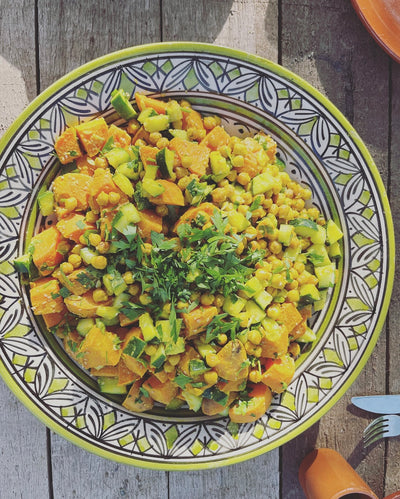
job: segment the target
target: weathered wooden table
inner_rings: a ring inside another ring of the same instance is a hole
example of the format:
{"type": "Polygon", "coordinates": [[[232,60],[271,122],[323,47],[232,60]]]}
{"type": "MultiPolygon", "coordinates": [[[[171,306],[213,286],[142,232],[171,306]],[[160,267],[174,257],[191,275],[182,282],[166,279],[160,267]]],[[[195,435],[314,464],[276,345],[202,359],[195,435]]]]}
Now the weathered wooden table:
{"type": "MultiPolygon", "coordinates": [[[[300,75],[326,95],[344,114],[356,128],[372,154],[386,185],[392,208],[396,232],[400,227],[400,67],[379,48],[366,31],[347,0],[152,0],[104,1],[0,0],[0,134],[7,128],[27,104],[43,89],[70,70],[96,57],[125,47],[152,42],[179,40],[203,41],[245,50],[279,63],[300,75]]],[[[297,479],[298,466],[304,456],[315,447],[330,447],[340,452],[380,497],[400,489],[400,438],[384,441],[365,452],[360,441],[362,431],[368,422],[368,415],[350,406],[350,397],[355,394],[400,393],[398,326],[400,317],[399,286],[396,282],[389,315],[376,348],[360,376],[343,398],[313,427],[281,448],[247,462],[211,471],[176,472],[150,471],[109,462],[80,449],[47,429],[17,400],[0,380],[0,498],[115,498],[119,497],[174,498],[234,497],[261,498],[304,498],[297,479]]]]}

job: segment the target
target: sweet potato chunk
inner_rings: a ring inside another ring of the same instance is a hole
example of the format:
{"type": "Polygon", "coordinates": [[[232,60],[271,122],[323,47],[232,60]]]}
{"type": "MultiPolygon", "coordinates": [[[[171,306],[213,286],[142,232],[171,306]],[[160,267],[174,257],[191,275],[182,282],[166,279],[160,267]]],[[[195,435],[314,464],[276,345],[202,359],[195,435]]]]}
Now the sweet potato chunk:
{"type": "Polygon", "coordinates": [[[108,138],[108,128],[107,124],[103,118],[98,118],[91,121],[85,122],[75,127],[79,138],[83,147],[86,151],[88,155],[92,157],[99,153],[104,146],[108,138]]]}
{"type": "Polygon", "coordinates": [[[122,352],[120,348],[116,348],[119,339],[117,335],[108,331],[103,331],[95,325],[89,331],[82,342],[79,347],[79,351],[82,355],[80,361],[85,368],[97,368],[108,365],[114,366],[117,365],[121,357],[122,352]]]}
{"type": "Polygon", "coordinates": [[[76,243],[79,243],[80,236],[84,234],[88,230],[95,230],[95,225],[88,223],[83,215],[77,213],[73,213],[57,222],[56,226],[57,228],[65,239],[70,239],[76,243]]]}
{"type": "Polygon", "coordinates": [[[146,389],[152,399],[156,401],[167,405],[172,399],[174,399],[178,392],[178,386],[171,381],[167,381],[163,383],[154,375],[143,382],[143,388],[146,389]]]}
{"type": "Polygon", "coordinates": [[[35,315],[50,314],[54,314],[62,312],[64,308],[63,298],[59,295],[60,287],[58,281],[55,279],[44,279],[36,281],[35,286],[31,288],[30,293],[32,308],[35,315]]]}
{"type": "Polygon", "coordinates": [[[129,134],[124,130],[112,124],[109,128],[108,133],[108,138],[113,137],[114,145],[118,147],[124,148],[128,147],[131,143],[131,138],[129,134]]]}
{"type": "Polygon", "coordinates": [[[132,386],[127,396],[122,405],[127,409],[134,412],[143,412],[152,409],[153,405],[153,399],[147,396],[142,392],[140,390],[142,383],[141,381],[136,381],[132,386]]]}
{"type": "Polygon", "coordinates": [[[218,312],[217,308],[213,306],[200,306],[187,313],[183,313],[182,316],[184,323],[186,331],[185,332],[186,336],[189,337],[196,335],[205,330],[206,328],[213,318],[218,312]]]}
{"type": "Polygon", "coordinates": [[[265,366],[266,368],[261,381],[270,388],[273,392],[280,393],[285,390],[292,379],[295,372],[295,363],[293,358],[287,354],[275,360],[268,360],[265,366]]]}
{"type": "Polygon", "coordinates": [[[62,242],[62,237],[60,232],[56,227],[52,226],[39,233],[32,238],[31,243],[34,248],[32,257],[35,265],[42,275],[49,275],[54,269],[58,265],[63,261],[64,257],[61,250],[62,242]]]}
{"type": "Polygon", "coordinates": [[[190,172],[200,176],[205,175],[209,162],[210,149],[195,142],[191,142],[187,140],[178,137],[174,137],[170,142],[168,148],[175,151],[181,162],[183,158],[184,158],[190,172]]]}
{"type": "Polygon", "coordinates": [[[159,114],[166,114],[166,108],[167,104],[163,101],[152,98],[142,94],[136,93],[135,98],[137,105],[140,111],[142,111],[147,108],[153,109],[159,114]]]}
{"type": "Polygon", "coordinates": [[[69,198],[75,198],[77,202],[76,211],[84,211],[88,209],[89,189],[92,182],[92,177],[81,173],[67,173],[56,178],[53,185],[54,197],[58,205],[63,205],[64,201],[69,198]]]}
{"type": "Polygon", "coordinates": [[[218,363],[214,368],[218,374],[218,376],[226,380],[234,381],[247,378],[249,369],[247,361],[247,356],[246,351],[242,343],[237,339],[229,342],[217,353],[218,363]]]}
{"type": "MultiPolygon", "coordinates": [[[[68,296],[64,300],[66,306],[70,312],[78,316],[84,318],[92,317],[96,317],[97,310],[98,304],[93,299],[93,295],[91,291],[89,291],[81,296],[73,295],[68,296]]],[[[106,305],[108,302],[102,302],[102,305],[106,305]]]]}
{"type": "Polygon", "coordinates": [[[54,147],[56,152],[59,159],[62,164],[67,164],[82,156],[82,152],[79,145],[75,128],[67,128],[58,138],[55,143],[54,147]]]}
{"type": "Polygon", "coordinates": [[[225,131],[223,127],[217,126],[212,129],[200,143],[201,146],[205,146],[213,150],[217,150],[221,147],[229,144],[230,138],[229,134],[225,131]]]}
{"type": "Polygon", "coordinates": [[[240,401],[232,406],[229,411],[229,416],[232,422],[241,423],[252,423],[264,415],[270,405],[272,400],[272,395],[271,391],[267,386],[260,384],[256,384],[248,394],[251,400],[240,401]]]}
{"type": "Polygon", "coordinates": [[[162,217],[158,215],[152,210],[144,210],[140,212],[141,219],[137,225],[140,236],[145,240],[150,240],[152,231],[159,233],[163,232],[162,231],[162,217]]]}
{"type": "Polygon", "coordinates": [[[149,198],[150,202],[157,205],[164,205],[184,206],[184,198],[181,190],[178,185],[173,182],[167,180],[159,179],[156,181],[163,186],[165,190],[158,196],[149,198]]]}

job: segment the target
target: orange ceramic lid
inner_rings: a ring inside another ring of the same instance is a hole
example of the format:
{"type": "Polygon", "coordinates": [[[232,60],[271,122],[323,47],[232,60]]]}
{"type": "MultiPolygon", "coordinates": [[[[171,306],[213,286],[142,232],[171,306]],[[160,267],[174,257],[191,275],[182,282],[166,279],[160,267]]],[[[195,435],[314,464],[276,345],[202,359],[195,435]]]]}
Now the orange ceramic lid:
{"type": "Polygon", "coordinates": [[[399,0],[352,0],[353,5],[360,18],[372,35],[385,51],[398,62],[400,62],[400,4],[399,0]]]}

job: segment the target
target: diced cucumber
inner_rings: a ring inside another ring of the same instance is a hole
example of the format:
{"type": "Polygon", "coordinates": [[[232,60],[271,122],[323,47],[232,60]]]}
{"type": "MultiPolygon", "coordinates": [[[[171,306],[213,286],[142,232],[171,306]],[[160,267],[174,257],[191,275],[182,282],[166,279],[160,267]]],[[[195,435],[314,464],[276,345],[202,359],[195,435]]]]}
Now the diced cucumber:
{"type": "Polygon", "coordinates": [[[285,246],[289,246],[290,243],[294,234],[294,229],[292,225],[286,224],[281,224],[278,231],[278,242],[285,245],[285,246]]]}
{"type": "Polygon", "coordinates": [[[249,298],[250,298],[262,291],[265,287],[265,283],[261,282],[257,277],[251,277],[245,284],[245,289],[243,289],[243,293],[249,298]]]}
{"type": "Polygon", "coordinates": [[[36,268],[33,262],[32,255],[32,254],[28,252],[20,256],[13,261],[13,264],[18,273],[26,273],[30,275],[34,272],[36,268]]]}
{"type": "MultiPolygon", "coordinates": [[[[173,338],[171,337],[172,327],[171,322],[168,320],[159,320],[155,322],[155,326],[159,332],[161,330],[160,339],[163,343],[169,343],[173,341],[173,338]]],[[[176,319],[176,330],[178,334],[182,326],[182,319],[176,319]]]]}
{"type": "Polygon", "coordinates": [[[262,194],[272,189],[278,185],[278,179],[268,172],[265,172],[255,176],[252,181],[251,187],[253,195],[262,194]]]}
{"type": "Polygon", "coordinates": [[[320,299],[320,295],[318,290],[316,286],[312,284],[304,284],[299,287],[300,303],[303,305],[314,303],[314,302],[319,300],[320,299]]]}
{"type": "Polygon", "coordinates": [[[189,375],[192,377],[200,376],[210,369],[205,365],[205,364],[203,360],[199,359],[191,359],[188,366],[189,368],[189,375]]]}
{"type": "Polygon", "coordinates": [[[261,324],[267,334],[271,334],[277,333],[282,334],[282,328],[277,321],[271,318],[267,317],[266,318],[262,320],[261,324]]]}
{"type": "Polygon", "coordinates": [[[37,198],[40,212],[42,216],[48,216],[52,214],[54,209],[54,196],[53,192],[49,191],[45,191],[45,192],[40,193],[37,198]]]}
{"type": "Polygon", "coordinates": [[[268,305],[272,302],[273,298],[273,296],[265,290],[263,290],[255,294],[253,298],[256,303],[258,304],[261,309],[265,310],[268,305]]]}
{"type": "MultiPolygon", "coordinates": [[[[176,398],[172,399],[165,407],[166,410],[176,410],[182,407],[183,404],[184,406],[184,401],[180,399],[176,398]]],[[[168,440],[167,433],[166,431],[166,436],[167,444],[168,446],[168,440]]]]}
{"type": "Polygon", "coordinates": [[[333,259],[339,259],[341,256],[342,255],[341,250],[340,243],[337,241],[328,247],[328,253],[330,258],[333,259]]]}
{"type": "Polygon", "coordinates": [[[186,130],[176,129],[169,129],[169,133],[174,137],[178,137],[182,139],[186,140],[188,139],[188,135],[186,130]]]}
{"type": "Polygon", "coordinates": [[[331,262],[329,258],[326,246],[322,244],[313,244],[308,248],[307,253],[307,257],[312,263],[316,267],[320,267],[325,266],[330,264],[331,262]]]}
{"type": "Polygon", "coordinates": [[[106,320],[111,320],[115,319],[118,315],[119,313],[119,309],[115,307],[111,306],[99,305],[96,312],[98,316],[99,316],[106,320]]]}
{"type": "Polygon", "coordinates": [[[333,220],[329,220],[327,223],[326,232],[327,230],[327,239],[329,244],[331,245],[335,243],[343,237],[343,233],[337,225],[333,220]]]}
{"type": "Polygon", "coordinates": [[[149,313],[146,312],[139,317],[139,326],[141,330],[143,335],[143,339],[147,342],[149,342],[156,339],[161,340],[160,336],[157,330],[149,313]]]}
{"type": "Polygon", "coordinates": [[[143,167],[141,162],[134,160],[127,162],[120,165],[116,168],[116,173],[120,173],[124,175],[131,180],[138,180],[140,177],[140,172],[142,171],[143,167]]]}
{"type": "Polygon", "coordinates": [[[248,300],[245,306],[245,310],[249,317],[251,324],[253,324],[261,322],[266,316],[266,315],[265,311],[258,306],[253,300],[248,300]]]}
{"type": "Polygon", "coordinates": [[[84,337],[95,324],[95,322],[93,318],[84,318],[79,320],[77,324],[76,329],[79,334],[84,337]]]}
{"type": "Polygon", "coordinates": [[[308,343],[312,342],[316,340],[316,335],[312,329],[308,327],[307,328],[304,334],[299,337],[296,341],[302,343],[308,343]]]}
{"type": "Polygon", "coordinates": [[[174,169],[174,162],[175,152],[167,148],[162,148],[156,155],[156,162],[159,168],[162,177],[167,178],[175,178],[174,169]]]}
{"type": "Polygon", "coordinates": [[[202,402],[202,398],[182,389],[181,395],[185,400],[188,405],[190,410],[197,412],[201,407],[202,402]]]}
{"type": "Polygon", "coordinates": [[[320,225],[317,225],[317,232],[312,234],[310,237],[312,243],[317,244],[325,244],[326,240],[326,229],[320,225]]]}
{"type": "Polygon", "coordinates": [[[210,160],[210,164],[212,172],[213,173],[212,178],[215,182],[219,182],[224,178],[230,173],[231,168],[227,161],[221,154],[219,151],[212,151],[209,156],[210,160]]]}
{"type": "Polygon", "coordinates": [[[142,354],[147,344],[144,340],[135,336],[133,336],[125,347],[122,353],[135,358],[139,358],[142,354]]]}
{"type": "Polygon", "coordinates": [[[314,310],[315,312],[319,311],[323,309],[326,303],[328,295],[328,289],[323,289],[319,290],[320,295],[320,299],[313,303],[314,310]]]}
{"type": "Polygon", "coordinates": [[[113,148],[105,154],[105,156],[112,167],[116,168],[121,164],[129,162],[131,159],[131,157],[128,151],[122,148],[116,147],[114,148],[113,148]]]}
{"type": "Polygon", "coordinates": [[[127,385],[118,385],[118,377],[99,377],[98,380],[99,387],[101,392],[104,393],[119,395],[127,394],[127,385]]]}
{"type": "Polygon", "coordinates": [[[138,121],[142,124],[144,124],[145,120],[147,120],[149,117],[158,116],[158,114],[154,109],[150,108],[146,108],[142,110],[137,118],[138,121]]]}
{"type": "Polygon", "coordinates": [[[113,180],[119,189],[129,197],[133,197],[134,193],[134,188],[130,179],[123,174],[119,172],[116,172],[113,176],[113,180]]]}
{"type": "Polygon", "coordinates": [[[165,187],[161,184],[155,180],[148,178],[144,177],[142,182],[143,188],[146,193],[148,193],[148,195],[152,197],[156,197],[160,195],[165,191],[165,187]]]}
{"type": "Polygon", "coordinates": [[[211,344],[203,343],[200,341],[195,341],[196,348],[197,350],[204,359],[207,355],[207,354],[212,354],[216,353],[216,351],[214,347],[211,344]]]}
{"type": "Polygon", "coordinates": [[[169,119],[167,115],[160,114],[160,115],[155,116],[151,116],[145,119],[143,123],[143,125],[146,131],[150,133],[159,132],[160,132],[169,128],[169,119]]]}
{"type": "Polygon", "coordinates": [[[164,344],[160,344],[157,348],[156,352],[154,354],[150,356],[150,365],[154,367],[157,370],[161,369],[161,368],[166,360],[166,356],[164,344]]]}
{"type": "Polygon", "coordinates": [[[247,227],[249,227],[250,223],[243,214],[236,211],[233,211],[228,214],[228,220],[232,227],[236,228],[238,233],[239,232],[243,232],[247,227]]]}
{"type": "Polygon", "coordinates": [[[91,262],[94,257],[99,255],[96,252],[87,247],[84,247],[80,249],[80,255],[83,261],[88,265],[90,265],[91,262]]]}
{"type": "Polygon", "coordinates": [[[286,248],[284,252],[284,259],[287,259],[295,262],[300,254],[301,248],[300,246],[295,247],[297,248],[290,247],[286,248]]]}
{"type": "Polygon", "coordinates": [[[318,286],[320,289],[325,288],[333,287],[335,282],[336,272],[336,268],[335,264],[330,264],[318,267],[315,267],[315,274],[319,281],[318,286]]]}
{"type": "Polygon", "coordinates": [[[296,218],[296,219],[289,221],[289,224],[293,226],[296,234],[305,237],[310,237],[317,234],[319,231],[318,226],[313,220],[300,218],[296,218]]]}
{"type": "Polygon", "coordinates": [[[119,208],[119,210],[114,218],[113,223],[113,227],[117,230],[122,233],[130,224],[134,224],[138,223],[141,219],[140,214],[136,208],[132,203],[126,203],[119,208]]]}
{"type": "Polygon", "coordinates": [[[170,122],[174,122],[178,121],[182,119],[183,115],[181,107],[177,101],[171,101],[167,103],[166,108],[166,113],[168,117],[170,122]]]}
{"type": "Polygon", "coordinates": [[[111,101],[110,99],[111,104],[119,115],[124,119],[128,121],[129,120],[137,116],[137,112],[129,101],[129,94],[122,89],[114,89],[111,94],[111,101]]]}
{"type": "Polygon", "coordinates": [[[130,300],[131,296],[126,293],[122,292],[123,293],[120,292],[115,298],[113,301],[113,306],[119,309],[122,307],[130,300]]]}
{"type": "Polygon", "coordinates": [[[167,343],[165,346],[165,351],[167,355],[174,355],[182,353],[185,351],[185,339],[182,337],[178,337],[176,341],[176,342],[167,343]]]}
{"type": "Polygon", "coordinates": [[[223,305],[223,311],[234,317],[238,317],[238,316],[245,306],[247,301],[243,298],[235,295],[230,296],[228,295],[225,299],[223,305]]]}
{"type": "Polygon", "coordinates": [[[157,164],[147,164],[147,165],[145,169],[145,173],[143,179],[148,179],[155,180],[157,177],[158,176],[159,168],[157,164]]]}
{"type": "MultiPolygon", "coordinates": [[[[103,285],[106,289],[107,293],[111,296],[112,295],[118,296],[122,294],[128,287],[120,273],[115,272],[112,274],[104,274],[102,278],[103,285]]],[[[119,308],[118,306],[114,308],[119,308]]]]}

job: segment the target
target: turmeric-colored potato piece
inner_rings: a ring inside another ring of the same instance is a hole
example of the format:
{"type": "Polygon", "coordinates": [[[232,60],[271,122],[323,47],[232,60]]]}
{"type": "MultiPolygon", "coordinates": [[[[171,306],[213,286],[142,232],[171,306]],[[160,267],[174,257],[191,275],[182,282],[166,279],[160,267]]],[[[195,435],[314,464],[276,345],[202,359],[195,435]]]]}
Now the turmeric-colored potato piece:
{"type": "Polygon", "coordinates": [[[64,309],[63,298],[59,295],[60,289],[59,282],[55,279],[45,279],[36,281],[36,285],[30,289],[30,297],[33,311],[35,315],[50,314],[61,313],[64,309]]]}
{"type": "Polygon", "coordinates": [[[75,270],[67,275],[64,274],[58,270],[52,274],[57,278],[63,286],[64,286],[74,295],[80,296],[88,292],[91,287],[91,283],[90,276],[86,269],[83,267],[75,270]]]}
{"type": "Polygon", "coordinates": [[[213,318],[218,312],[217,308],[213,306],[200,306],[187,313],[183,313],[182,316],[184,322],[185,328],[185,336],[190,337],[196,335],[205,330],[213,318]]]}
{"type": "Polygon", "coordinates": [[[187,376],[190,376],[189,365],[190,361],[196,359],[200,359],[201,357],[199,353],[192,347],[188,344],[186,344],[185,351],[183,355],[182,354],[178,365],[178,370],[187,376]]]}
{"type": "Polygon", "coordinates": [[[147,367],[141,362],[139,361],[135,358],[123,353],[122,357],[127,368],[137,376],[137,378],[135,379],[142,378],[147,371],[147,367]]]}
{"type": "Polygon", "coordinates": [[[248,394],[251,400],[240,401],[232,406],[229,411],[229,416],[232,422],[239,423],[251,423],[257,420],[265,414],[271,403],[272,399],[272,395],[271,391],[267,386],[260,384],[255,384],[248,394]]]}
{"type": "Polygon", "coordinates": [[[178,185],[173,182],[167,180],[159,179],[156,181],[164,187],[164,191],[158,196],[149,198],[150,202],[157,205],[163,205],[184,206],[185,205],[183,194],[181,190],[178,185]]]}
{"type": "Polygon", "coordinates": [[[85,368],[97,368],[108,365],[114,366],[117,365],[121,357],[122,350],[116,347],[119,342],[118,336],[114,333],[107,331],[102,331],[99,327],[93,326],[89,331],[82,342],[79,347],[80,361],[85,368]]]}
{"type": "Polygon", "coordinates": [[[158,215],[152,210],[144,210],[140,212],[141,219],[137,225],[139,233],[142,239],[146,240],[150,240],[152,231],[159,233],[163,232],[162,231],[162,217],[158,215]]]}
{"type": "Polygon", "coordinates": [[[228,397],[227,402],[223,405],[213,400],[205,398],[203,398],[201,407],[202,411],[205,415],[212,416],[216,415],[220,413],[227,407],[232,403],[236,395],[235,393],[231,393],[228,397]]]}
{"type": "Polygon", "coordinates": [[[62,219],[57,222],[56,226],[57,228],[65,239],[70,239],[76,243],[79,243],[80,236],[84,234],[88,230],[95,230],[95,225],[87,222],[83,214],[73,213],[62,219]]]}
{"type": "Polygon", "coordinates": [[[85,211],[88,209],[89,189],[92,182],[92,177],[81,173],[67,173],[60,176],[55,179],[53,185],[54,196],[55,200],[58,205],[63,205],[66,199],[71,198],[76,198],[77,203],[75,211],[85,211]]]}
{"type": "Polygon", "coordinates": [[[110,366],[104,366],[98,369],[94,368],[90,368],[90,373],[92,376],[99,377],[117,377],[118,375],[118,364],[114,366],[108,365],[110,366]]]}
{"type": "Polygon", "coordinates": [[[59,159],[62,164],[67,164],[73,161],[82,156],[82,152],[79,145],[75,128],[68,128],[59,136],[54,145],[55,150],[59,159]]]}
{"type": "Polygon", "coordinates": [[[214,368],[218,374],[218,376],[226,380],[236,381],[237,380],[247,378],[249,369],[247,359],[247,353],[242,343],[237,339],[228,342],[217,354],[218,359],[218,363],[214,368]]]}
{"type": "Polygon", "coordinates": [[[190,172],[200,176],[205,175],[209,162],[210,149],[195,142],[191,142],[187,140],[178,137],[174,137],[169,143],[168,148],[175,151],[181,162],[184,157],[185,164],[190,172]]]}
{"type": "Polygon", "coordinates": [[[131,136],[124,130],[123,129],[112,124],[109,128],[108,133],[108,138],[113,137],[114,145],[118,147],[124,148],[128,147],[131,143],[131,136]]]}
{"type": "Polygon", "coordinates": [[[129,391],[127,396],[122,404],[125,408],[131,411],[136,412],[143,412],[152,409],[153,405],[153,398],[149,397],[139,390],[143,383],[139,380],[133,384],[129,391]]]}
{"type": "Polygon", "coordinates": [[[88,155],[92,157],[99,153],[104,146],[108,138],[108,128],[107,124],[103,118],[98,118],[91,121],[85,122],[78,125],[75,128],[82,145],[88,155]]]}
{"type": "Polygon", "coordinates": [[[63,304],[63,309],[61,312],[42,314],[42,317],[44,321],[47,328],[49,329],[57,325],[61,324],[65,316],[66,307],[63,304]]]}
{"type": "Polygon", "coordinates": [[[146,389],[150,396],[153,400],[166,405],[173,399],[174,399],[178,392],[178,388],[176,384],[169,380],[163,383],[155,376],[153,375],[143,382],[142,386],[146,389]]]}
{"type": "Polygon", "coordinates": [[[60,250],[62,243],[62,236],[59,230],[54,225],[49,228],[44,230],[33,237],[31,243],[34,248],[32,257],[35,265],[42,275],[49,275],[54,269],[58,265],[62,262],[64,258],[62,253],[60,250]]]}
{"type": "Polygon", "coordinates": [[[294,376],[295,370],[295,363],[293,358],[288,354],[273,360],[269,358],[266,364],[266,369],[262,377],[261,381],[270,388],[273,392],[280,393],[284,391],[294,376]]]}

